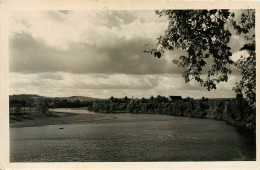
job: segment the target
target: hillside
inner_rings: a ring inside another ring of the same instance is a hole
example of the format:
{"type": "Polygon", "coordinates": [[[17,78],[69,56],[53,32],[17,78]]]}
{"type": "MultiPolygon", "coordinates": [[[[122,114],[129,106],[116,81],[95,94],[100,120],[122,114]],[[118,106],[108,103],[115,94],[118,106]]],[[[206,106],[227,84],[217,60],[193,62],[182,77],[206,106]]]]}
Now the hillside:
{"type": "Polygon", "coordinates": [[[47,97],[34,94],[19,94],[17,95],[9,95],[9,100],[17,100],[21,101],[23,100],[28,101],[32,99],[42,98],[49,99],[55,99],[62,100],[66,99],[71,102],[73,102],[77,100],[81,101],[82,102],[89,101],[100,100],[97,98],[87,97],[83,96],[79,96],[63,97],[47,97]]]}
{"type": "Polygon", "coordinates": [[[100,100],[97,98],[88,97],[82,96],[70,96],[72,97],[67,97],[66,99],[72,102],[78,100],[82,102],[85,101],[89,101],[100,100]]]}

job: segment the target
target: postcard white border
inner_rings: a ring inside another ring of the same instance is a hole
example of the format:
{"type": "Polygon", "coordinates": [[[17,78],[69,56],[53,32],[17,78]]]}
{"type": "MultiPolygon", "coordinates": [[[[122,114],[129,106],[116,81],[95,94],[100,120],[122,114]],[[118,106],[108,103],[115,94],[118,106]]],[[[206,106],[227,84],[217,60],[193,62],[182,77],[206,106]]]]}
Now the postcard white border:
{"type": "MultiPolygon", "coordinates": [[[[147,0],[138,1],[120,0],[122,1],[111,0],[101,1],[79,0],[75,1],[71,0],[0,0],[0,117],[0,159],[3,169],[92,169],[166,169],[228,169],[260,169],[259,156],[259,134],[256,132],[257,144],[257,161],[247,161],[207,162],[127,162],[116,163],[114,162],[100,162],[60,163],[9,163],[9,119],[8,115],[9,111],[9,77],[8,38],[8,16],[9,12],[20,10],[37,10],[115,10],[144,10],[167,9],[215,9],[219,8],[228,9],[256,9],[256,39],[257,69],[257,73],[259,73],[259,65],[258,52],[260,48],[259,37],[259,23],[260,3],[256,1],[199,1],[195,2],[187,1],[169,1],[155,0],[151,1],[147,0]]],[[[259,108],[257,107],[257,114],[256,118],[257,132],[259,132],[259,108]]],[[[257,74],[257,89],[259,89],[259,74],[257,74]]],[[[259,106],[259,95],[257,95],[256,107],[259,106]]]]}

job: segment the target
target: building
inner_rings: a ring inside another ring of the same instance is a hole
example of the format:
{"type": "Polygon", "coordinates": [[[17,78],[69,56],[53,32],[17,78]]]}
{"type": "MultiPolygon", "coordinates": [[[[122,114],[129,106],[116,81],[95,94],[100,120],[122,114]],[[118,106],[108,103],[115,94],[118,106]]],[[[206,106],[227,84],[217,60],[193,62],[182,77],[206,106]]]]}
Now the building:
{"type": "Polygon", "coordinates": [[[172,101],[175,101],[182,100],[182,97],[180,96],[169,96],[172,101]]]}

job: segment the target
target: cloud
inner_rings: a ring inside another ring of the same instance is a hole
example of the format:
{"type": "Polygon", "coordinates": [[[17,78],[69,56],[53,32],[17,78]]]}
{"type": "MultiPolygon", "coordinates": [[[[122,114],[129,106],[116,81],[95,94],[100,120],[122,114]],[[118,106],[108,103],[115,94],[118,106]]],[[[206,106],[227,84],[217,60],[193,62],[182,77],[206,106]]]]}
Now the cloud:
{"type": "Polygon", "coordinates": [[[235,53],[240,50],[240,49],[245,43],[245,42],[244,38],[241,37],[236,35],[232,35],[234,36],[231,36],[231,38],[228,44],[230,46],[232,53],[235,53]]]}
{"type": "Polygon", "coordinates": [[[173,66],[169,67],[167,63],[166,59],[157,59],[143,52],[145,44],[154,44],[157,38],[167,26],[166,22],[155,15],[154,11],[50,11],[24,12],[20,11],[11,13],[10,32],[10,71],[14,72],[29,73],[40,73],[61,71],[75,73],[103,73],[112,74],[114,73],[139,74],[175,73],[179,71],[173,66]]]}
{"type": "Polygon", "coordinates": [[[10,73],[10,94],[25,93],[30,93],[51,96],[67,96],[80,95],[101,98],[107,98],[111,96],[120,97],[128,96],[143,97],[147,97],[161,95],[167,96],[172,95],[181,95],[184,97],[190,96],[195,98],[208,97],[216,95],[219,97],[234,97],[234,92],[231,90],[238,78],[235,76],[230,77],[230,82],[219,84],[218,89],[209,92],[204,88],[200,86],[192,86],[188,83],[185,83],[183,78],[178,74],[170,74],[140,75],[118,74],[109,75],[105,74],[77,74],[58,72],[59,73],[37,74],[30,74],[10,73]]]}
{"type": "Polygon", "coordinates": [[[161,18],[155,15],[154,11],[68,11],[64,12],[58,11],[46,11],[24,12],[20,11],[18,12],[12,12],[10,25],[11,31],[11,36],[23,32],[30,34],[34,39],[41,39],[46,42],[47,45],[53,46],[58,48],[67,49],[71,43],[83,43],[85,42],[95,44],[96,46],[109,45],[113,45],[116,41],[118,39],[124,38],[129,40],[135,38],[140,38],[140,36],[144,38],[157,38],[167,26],[166,22],[161,18]]]}
{"type": "Polygon", "coordinates": [[[42,74],[38,74],[39,79],[43,79],[58,80],[63,80],[63,76],[59,74],[52,74],[48,73],[44,73],[42,74]]]}
{"type": "Polygon", "coordinates": [[[246,56],[249,56],[249,53],[246,51],[239,51],[235,53],[231,56],[231,59],[236,62],[237,61],[242,57],[242,58],[246,56]]]}
{"type": "Polygon", "coordinates": [[[135,74],[148,74],[171,73],[179,73],[182,71],[176,67],[178,66],[172,64],[172,62],[168,61],[166,57],[159,59],[143,52],[143,44],[152,40],[148,39],[138,39],[128,40],[121,39],[114,47],[99,47],[85,43],[71,44],[69,49],[65,50],[58,49],[54,47],[47,46],[43,40],[39,39],[35,39],[30,35],[26,33],[21,33],[14,36],[10,39],[10,72],[31,73],[41,73],[62,71],[66,72],[83,74],[90,73],[101,73],[112,74],[116,73],[135,74]]]}
{"type": "MultiPolygon", "coordinates": [[[[111,96],[122,97],[126,96],[143,97],[147,97],[161,95],[167,96],[172,95],[181,95],[184,97],[190,96],[195,98],[208,97],[231,97],[235,95],[231,89],[239,77],[236,77],[236,70],[230,77],[229,82],[218,85],[218,90],[209,92],[204,88],[193,82],[189,83],[185,83],[181,75],[182,70],[172,63],[173,60],[186,53],[182,50],[166,51],[164,56],[159,59],[143,52],[147,43],[152,49],[156,42],[156,38],[163,34],[167,27],[167,18],[159,17],[154,14],[154,11],[49,11],[21,12],[11,12],[10,33],[10,94],[25,93],[31,93],[49,96],[68,96],[79,95],[102,98],[106,98],[111,96]]],[[[243,43],[240,37],[236,36],[232,36],[230,43],[232,51],[236,52],[243,43]]],[[[207,61],[209,65],[204,69],[207,70],[212,61],[207,61]]]]}
{"type": "MultiPolygon", "coordinates": [[[[157,17],[153,11],[43,11],[41,12],[13,12],[11,16],[10,55],[10,71],[28,73],[39,73],[60,71],[85,74],[86,73],[103,73],[112,74],[116,73],[133,74],[148,74],[179,73],[183,72],[171,61],[186,53],[180,50],[166,52],[165,56],[160,59],[155,58],[150,55],[143,53],[146,44],[150,44],[152,49],[157,37],[162,34],[167,27],[167,19],[157,17]]],[[[233,52],[240,48],[242,40],[239,36],[232,36],[230,43],[233,52]]],[[[212,61],[207,61],[208,63],[203,70],[203,74],[207,73],[212,61]]],[[[231,66],[232,70],[236,73],[236,69],[231,66]]]]}

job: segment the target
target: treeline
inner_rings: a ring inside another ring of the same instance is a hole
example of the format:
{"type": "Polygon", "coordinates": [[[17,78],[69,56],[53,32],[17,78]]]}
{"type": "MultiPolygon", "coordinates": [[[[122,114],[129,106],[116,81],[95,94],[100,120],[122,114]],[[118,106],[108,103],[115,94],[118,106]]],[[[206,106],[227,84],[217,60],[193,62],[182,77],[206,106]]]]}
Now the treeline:
{"type": "Polygon", "coordinates": [[[112,97],[108,99],[102,100],[96,100],[88,109],[92,111],[99,112],[122,112],[137,113],[160,114],[195,117],[201,117],[205,116],[206,112],[209,108],[208,102],[210,100],[204,97],[200,100],[195,100],[191,98],[179,99],[170,99],[166,97],[158,95],[156,98],[152,96],[148,99],[143,98],[139,99],[131,99],[126,97],[124,98],[116,98],[112,97]]]}
{"type": "Polygon", "coordinates": [[[110,99],[102,100],[97,100],[91,105],[87,108],[91,111],[107,113],[117,113],[124,112],[136,114],[160,114],[176,116],[180,116],[202,118],[209,118],[225,120],[230,123],[251,130],[255,130],[255,115],[256,111],[251,109],[248,104],[243,98],[239,96],[235,99],[211,99],[203,98],[199,100],[195,100],[189,97],[184,99],[178,100],[172,100],[168,98],[162,96],[152,97],[148,99],[143,98],[141,99],[130,99],[126,97],[119,99],[112,97],[110,99]]]}
{"type": "Polygon", "coordinates": [[[93,104],[93,101],[81,101],[79,100],[71,101],[67,99],[61,99],[53,98],[55,99],[51,99],[49,102],[50,106],[50,108],[71,108],[84,107],[88,107],[93,104]]]}
{"type": "Polygon", "coordinates": [[[12,113],[16,113],[25,112],[25,108],[27,108],[27,110],[31,111],[34,109],[39,110],[37,111],[45,112],[50,108],[54,109],[55,108],[73,108],[84,107],[88,107],[91,105],[93,105],[93,101],[83,101],[77,100],[71,101],[65,98],[66,99],[56,98],[51,98],[34,95],[13,95],[15,96],[10,96],[9,101],[9,109],[12,113]]]}
{"type": "Polygon", "coordinates": [[[87,100],[83,101],[77,100],[72,101],[67,98],[51,98],[39,96],[23,96],[21,97],[17,96],[11,96],[9,105],[11,113],[24,113],[26,109],[30,111],[33,109],[43,113],[47,111],[50,108],[70,108],[87,107],[88,110],[97,112],[108,113],[122,113],[145,114],[162,114],[166,115],[179,116],[203,118],[209,118],[225,120],[230,123],[250,130],[255,130],[256,124],[256,110],[252,110],[252,109],[245,100],[241,96],[237,96],[237,98],[231,99],[208,99],[204,97],[198,100],[189,97],[184,99],[180,98],[169,98],[159,95],[156,97],[151,96],[149,99],[143,98],[139,99],[126,97],[122,98],[118,98],[112,97],[108,99],[87,100]]]}

